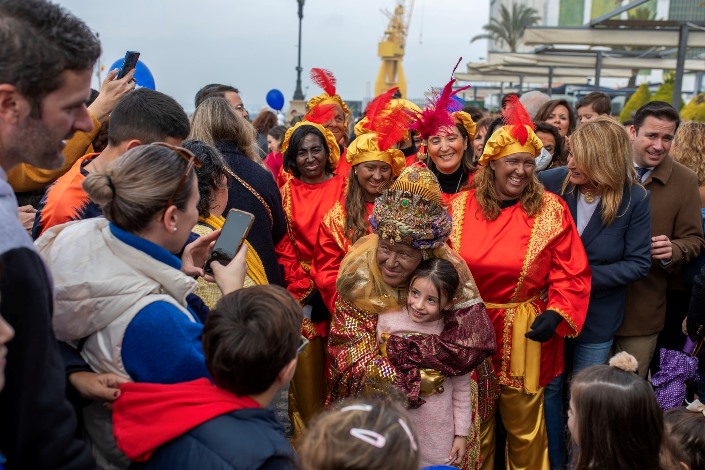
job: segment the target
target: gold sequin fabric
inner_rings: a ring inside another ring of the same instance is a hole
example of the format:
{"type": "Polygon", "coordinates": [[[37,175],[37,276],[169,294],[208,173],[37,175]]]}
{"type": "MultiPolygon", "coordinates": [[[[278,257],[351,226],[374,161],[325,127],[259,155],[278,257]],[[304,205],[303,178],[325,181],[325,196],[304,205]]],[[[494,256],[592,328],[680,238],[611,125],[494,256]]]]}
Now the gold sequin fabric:
{"type": "Polygon", "coordinates": [[[365,386],[373,388],[383,388],[385,384],[393,384],[395,379],[395,371],[387,359],[383,357],[377,347],[376,338],[377,315],[363,311],[338,296],[335,307],[335,312],[332,318],[328,347],[331,365],[330,372],[330,384],[325,404],[330,405],[341,399],[361,395],[365,390],[365,386]]]}
{"type": "MultiPolygon", "coordinates": [[[[378,351],[376,339],[377,318],[379,314],[398,309],[404,304],[406,288],[391,287],[383,282],[376,261],[375,255],[379,239],[378,235],[374,234],[362,238],[353,246],[341,263],[337,284],[338,295],[331,325],[329,340],[331,386],[329,392],[327,402],[332,403],[339,399],[364,393],[366,389],[382,388],[394,383],[400,385],[399,375],[388,360],[378,351]]],[[[441,339],[421,336],[413,342],[425,351],[425,343],[435,343],[437,350],[453,350],[457,352],[450,361],[456,368],[459,360],[464,364],[477,363],[477,355],[469,350],[475,348],[484,351],[482,359],[494,350],[494,332],[484,310],[482,300],[467,265],[449,246],[444,245],[430,252],[431,256],[446,259],[452,262],[460,275],[462,287],[453,304],[450,324],[454,325],[441,339]],[[466,341],[454,336],[460,325],[471,331],[466,341]]],[[[406,373],[416,366],[404,364],[406,373]]],[[[468,369],[460,367],[465,374],[468,369]]]]}

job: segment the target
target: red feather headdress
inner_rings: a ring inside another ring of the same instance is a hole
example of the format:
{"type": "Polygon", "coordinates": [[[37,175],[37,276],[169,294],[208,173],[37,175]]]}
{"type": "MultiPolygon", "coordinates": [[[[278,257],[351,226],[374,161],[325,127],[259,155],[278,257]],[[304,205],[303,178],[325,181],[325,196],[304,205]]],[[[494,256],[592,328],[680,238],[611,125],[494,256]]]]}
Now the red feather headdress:
{"type": "Polygon", "coordinates": [[[533,130],[535,127],[528,113],[515,94],[508,97],[508,98],[502,110],[502,115],[505,125],[509,127],[509,134],[520,142],[521,146],[525,144],[529,136],[529,133],[526,126],[533,130]]]}
{"type": "Polygon", "coordinates": [[[428,100],[428,105],[423,111],[414,125],[413,129],[417,130],[424,140],[438,133],[438,131],[444,127],[449,127],[455,125],[451,113],[460,109],[460,105],[452,98],[461,92],[471,87],[469,85],[459,88],[454,91],[453,86],[456,80],[452,77],[462,59],[462,56],[456,64],[451,75],[451,80],[444,87],[440,95],[433,91],[433,95],[428,100]]]}
{"type": "Polygon", "coordinates": [[[393,105],[393,96],[398,91],[398,87],[395,87],[377,97],[368,105],[366,114],[367,122],[363,127],[367,130],[377,133],[377,142],[379,150],[384,151],[391,148],[405,137],[414,122],[416,118],[416,114],[407,108],[402,101],[398,101],[393,105]]]}
{"type": "Polygon", "coordinates": [[[336,113],[336,105],[331,103],[327,104],[320,104],[311,108],[304,116],[303,120],[316,123],[321,125],[328,122],[335,117],[336,113]]]}
{"type": "Polygon", "coordinates": [[[312,81],[321,88],[326,93],[330,96],[336,95],[336,79],[332,73],[328,70],[320,68],[312,68],[310,72],[310,76],[312,81]]]}

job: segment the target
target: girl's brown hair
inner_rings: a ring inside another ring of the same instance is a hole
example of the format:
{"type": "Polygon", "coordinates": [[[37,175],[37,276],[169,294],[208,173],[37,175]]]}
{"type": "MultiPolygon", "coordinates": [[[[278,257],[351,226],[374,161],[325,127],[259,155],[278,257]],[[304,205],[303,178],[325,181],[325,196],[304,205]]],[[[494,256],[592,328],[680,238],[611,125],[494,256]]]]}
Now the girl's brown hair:
{"type": "Polygon", "coordinates": [[[416,279],[427,279],[431,282],[438,292],[439,301],[442,305],[445,295],[445,304],[451,305],[460,285],[459,275],[453,264],[449,261],[441,258],[429,258],[420,263],[412,275],[409,283],[410,289],[416,279]]]}
{"type": "Polygon", "coordinates": [[[577,429],[577,454],[574,458],[574,469],[635,470],[661,469],[659,455],[663,437],[663,414],[657,403],[651,385],[635,373],[617,367],[606,365],[595,365],[582,370],[574,377],[571,387],[571,402],[577,429]]]}
{"type": "Polygon", "coordinates": [[[664,439],[663,452],[664,462],[668,462],[674,468],[679,468],[680,463],[687,465],[690,470],[705,469],[705,417],[702,412],[690,411],[683,407],[667,410],[664,414],[664,439]]]}
{"type": "Polygon", "coordinates": [[[363,401],[355,400],[341,402],[335,409],[323,413],[316,417],[301,440],[298,452],[302,470],[414,470],[418,468],[419,460],[417,438],[409,426],[405,411],[400,405],[388,399],[377,398],[363,401]],[[369,443],[365,436],[369,436],[376,444],[369,443]]]}

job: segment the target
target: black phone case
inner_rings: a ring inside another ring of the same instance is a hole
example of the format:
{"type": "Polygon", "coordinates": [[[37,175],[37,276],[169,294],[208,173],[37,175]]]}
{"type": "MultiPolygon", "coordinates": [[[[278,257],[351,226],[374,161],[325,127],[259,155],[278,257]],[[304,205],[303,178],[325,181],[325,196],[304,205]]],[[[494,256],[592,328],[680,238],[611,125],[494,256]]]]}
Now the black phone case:
{"type": "Polygon", "coordinates": [[[137,63],[139,59],[140,53],[135,51],[128,51],[125,56],[122,67],[120,69],[116,78],[116,79],[120,79],[124,77],[129,71],[135,68],[137,63]]]}

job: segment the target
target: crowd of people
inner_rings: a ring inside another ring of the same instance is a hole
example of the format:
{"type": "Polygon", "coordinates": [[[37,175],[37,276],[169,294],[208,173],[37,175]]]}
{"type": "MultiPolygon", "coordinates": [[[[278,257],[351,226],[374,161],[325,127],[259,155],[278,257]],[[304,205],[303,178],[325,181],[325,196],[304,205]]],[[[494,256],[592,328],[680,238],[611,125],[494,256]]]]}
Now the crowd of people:
{"type": "Polygon", "coordinates": [[[504,95],[499,114],[458,103],[453,78],[422,109],[392,89],[370,102],[363,117],[354,121],[330,71],[313,68],[310,78],[323,90],[286,126],[269,110],[251,119],[238,88],[213,82],[197,91],[191,117],[170,95],[135,86],[132,71],[119,79],[113,70],[94,94],[89,83],[102,46],[85,23],[47,0],[0,0],[0,469],[241,468],[284,469],[413,469],[445,465],[469,469],[705,469],[705,367],[701,367],[687,400],[665,409],[650,380],[669,369],[659,361],[659,348],[681,350],[687,338],[700,356],[705,330],[705,124],[681,121],[677,110],[660,100],[645,104],[626,125],[610,117],[610,97],[594,91],[574,104],[536,92],[504,95]],[[232,261],[206,263],[232,209],[250,213],[254,222],[232,261]],[[292,432],[288,435],[271,405],[286,392],[292,432]]]}

